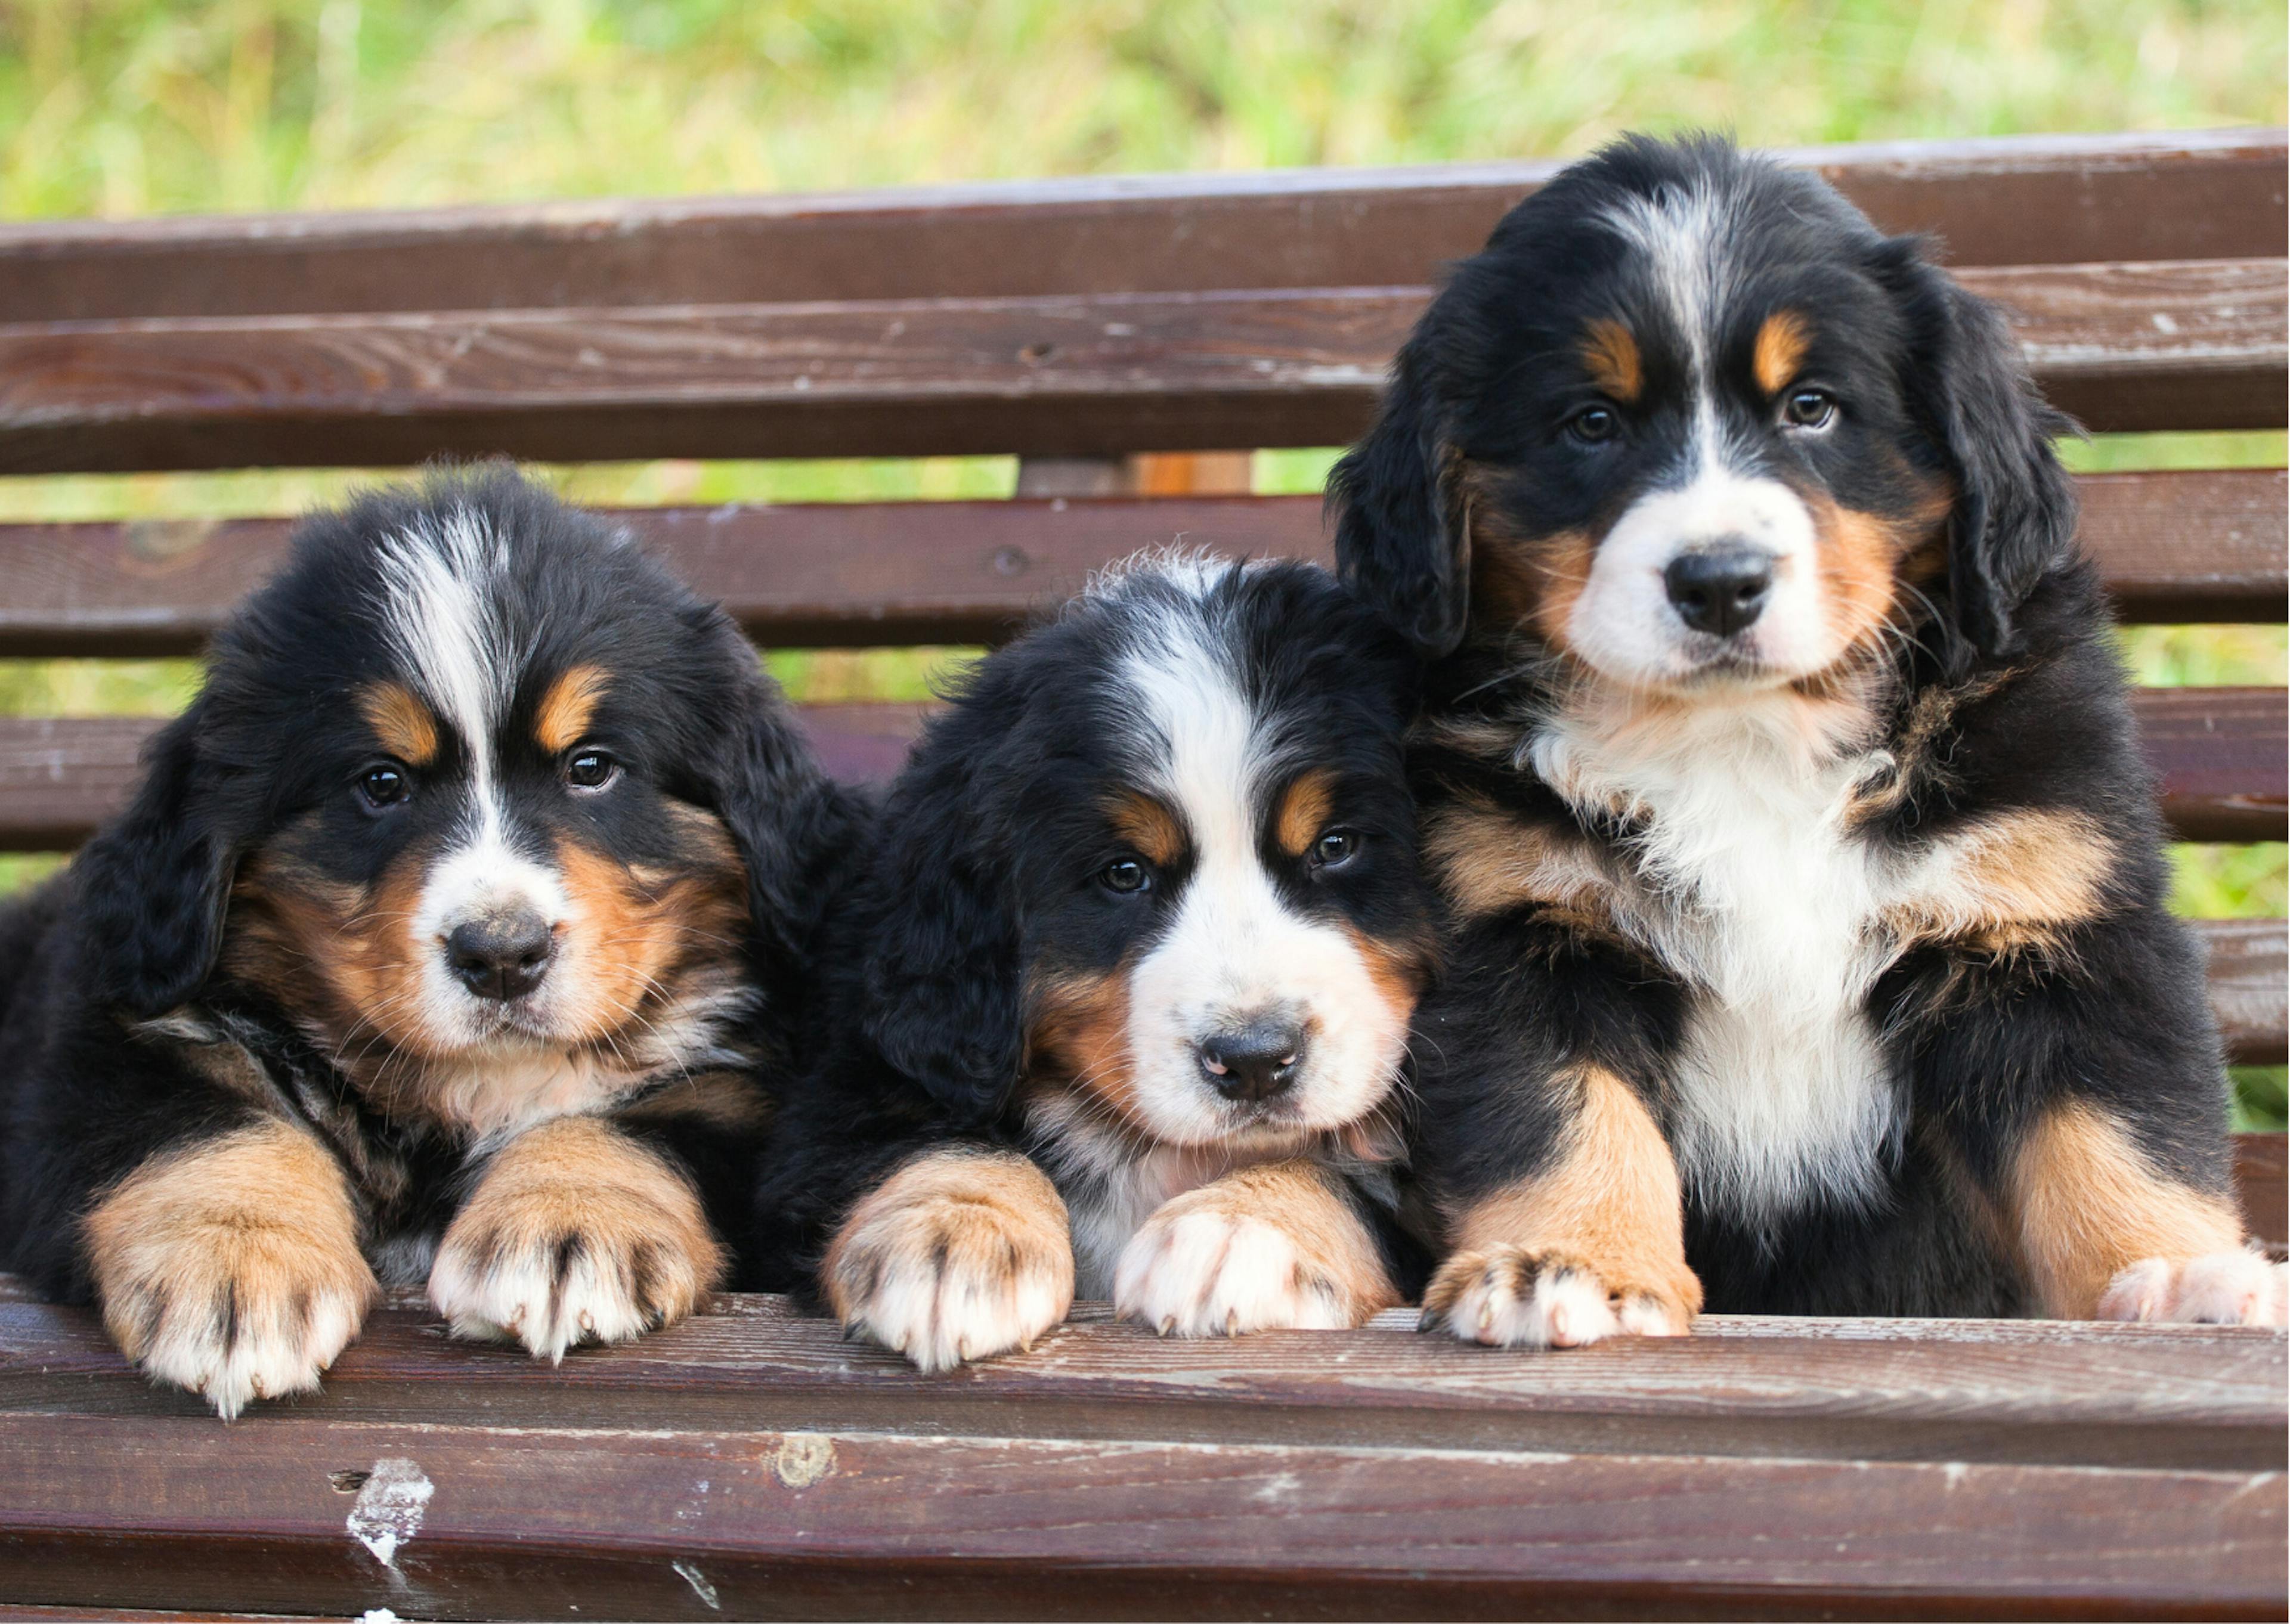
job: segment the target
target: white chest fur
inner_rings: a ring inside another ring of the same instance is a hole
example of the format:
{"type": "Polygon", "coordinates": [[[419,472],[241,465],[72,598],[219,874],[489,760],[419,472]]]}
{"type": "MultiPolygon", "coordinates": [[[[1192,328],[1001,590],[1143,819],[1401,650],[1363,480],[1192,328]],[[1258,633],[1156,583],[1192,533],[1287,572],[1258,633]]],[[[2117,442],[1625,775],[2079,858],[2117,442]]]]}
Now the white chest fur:
{"type": "Polygon", "coordinates": [[[1692,992],[1692,1012],[1669,1084],[1672,1138],[1685,1182],[1704,1204],[1752,1223],[1774,1221],[1816,1199],[1858,1205],[1875,1192],[1882,1153],[1902,1129],[1902,1104],[1866,1012],[1866,997],[1893,952],[1878,918],[1893,891],[1885,868],[1846,827],[1854,788],[1882,763],[1835,733],[1854,728],[1858,714],[1841,707],[1826,717],[1791,695],[1761,695],[1653,713],[1570,714],[1533,736],[1527,751],[1538,773],[1576,805],[1627,812],[1643,829],[1630,843],[1638,880],[1618,897],[1617,923],[1669,967],[1692,992]]]}

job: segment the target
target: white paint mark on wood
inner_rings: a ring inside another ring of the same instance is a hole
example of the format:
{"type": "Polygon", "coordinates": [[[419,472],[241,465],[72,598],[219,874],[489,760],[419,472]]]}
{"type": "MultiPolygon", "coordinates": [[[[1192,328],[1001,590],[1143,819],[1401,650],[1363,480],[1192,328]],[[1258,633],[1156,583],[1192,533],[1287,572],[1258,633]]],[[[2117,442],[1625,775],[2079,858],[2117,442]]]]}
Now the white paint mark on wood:
{"type": "Polygon", "coordinates": [[[717,1589],[695,1564],[680,1559],[672,1563],[673,1571],[685,1580],[701,1601],[711,1610],[722,1611],[717,1589]]]}
{"type": "Polygon", "coordinates": [[[836,1452],[832,1441],[822,1435],[791,1433],[783,1436],[781,1446],[772,1463],[774,1474],[788,1487],[799,1490],[809,1486],[832,1473],[836,1466],[836,1452]]]}
{"type": "Polygon", "coordinates": [[[394,1569],[396,1551],[418,1533],[435,1489],[431,1481],[415,1462],[404,1457],[378,1460],[351,1508],[346,1524],[348,1532],[369,1550],[383,1566],[394,1569]]]}

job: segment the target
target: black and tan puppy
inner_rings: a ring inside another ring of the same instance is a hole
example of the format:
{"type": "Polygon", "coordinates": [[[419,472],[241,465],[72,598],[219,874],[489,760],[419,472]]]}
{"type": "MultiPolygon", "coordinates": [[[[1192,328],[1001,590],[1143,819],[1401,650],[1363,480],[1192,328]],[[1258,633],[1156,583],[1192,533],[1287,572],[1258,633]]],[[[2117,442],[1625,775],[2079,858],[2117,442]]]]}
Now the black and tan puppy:
{"type": "Polygon", "coordinates": [[[726,1268],[722,1236],[745,1212],[768,1076],[803,993],[817,883],[846,819],[738,629],[605,527],[502,470],[366,498],[303,526],[288,565],[223,628],[201,694],[156,740],[132,807],[6,923],[4,1260],[61,1299],[99,1302],[113,1335],[153,1376],[201,1392],[227,1417],[252,1398],[308,1389],[359,1326],[377,1283],[422,1283],[459,1332],[507,1336],[552,1359],[581,1340],[621,1340],[685,1313],[726,1268]]]}
{"type": "Polygon", "coordinates": [[[1229,567],[1181,561],[1134,566],[1102,580],[1057,620],[984,661],[929,732],[892,792],[871,852],[833,927],[846,937],[821,1066],[790,1104],[760,1204],[768,1252],[790,1232],[824,1264],[819,1283],[837,1315],[928,1370],[1022,1346],[1062,1317],[1076,1287],[1167,1333],[1227,1334],[1269,1327],[1349,1325],[1398,1300],[1405,1260],[1393,1252],[1394,1085],[1429,947],[1402,752],[1413,677],[1405,647],[1322,571],[1293,563],[1229,567]]]}
{"type": "Polygon", "coordinates": [[[1884,237],[1825,184],[1715,142],[1630,140],[1573,167],[1512,212],[1441,293],[1403,351],[1380,422],[1335,476],[1341,567],[1437,663],[1414,768],[1429,867],[1457,915],[1446,985],[1418,1016],[1422,1157],[1453,1252],[1427,1296],[1427,1320],[1481,1340],[1545,1345],[1685,1328],[1699,1307],[1754,1312],[2057,1316],[2281,1322],[2282,1275],[2247,1250],[2228,1177],[2227,1095],[2196,948],[2166,910],[2161,833],[2094,567],[2075,548],[2072,493],[2049,442],[2064,424],[2039,403],[2005,323],[1930,264],[1921,241],[1884,237]]]}

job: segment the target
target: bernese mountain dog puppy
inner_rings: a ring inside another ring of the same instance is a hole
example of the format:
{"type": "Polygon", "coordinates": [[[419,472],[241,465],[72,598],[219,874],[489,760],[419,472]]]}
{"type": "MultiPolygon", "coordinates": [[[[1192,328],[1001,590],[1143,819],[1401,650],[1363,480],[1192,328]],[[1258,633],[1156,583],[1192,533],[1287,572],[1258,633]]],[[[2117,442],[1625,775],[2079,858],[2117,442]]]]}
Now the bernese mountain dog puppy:
{"type": "Polygon", "coordinates": [[[813,764],[788,710],[735,626],[605,524],[500,468],[437,476],[421,491],[370,494],[300,527],[288,564],[220,632],[196,700],[156,739],[130,808],[0,925],[6,1116],[0,1258],[60,1300],[97,1302],[117,1344],[155,1378],[200,1392],[227,1418],[252,1399],[309,1389],[358,1328],[379,1283],[420,1284],[458,1333],[508,1337],[553,1360],[580,1340],[620,1341],[684,1315],[726,1271],[725,1237],[743,1233],[769,1076],[802,1003],[818,897],[853,814],[813,764]]]}
{"type": "Polygon", "coordinates": [[[2228,1096],[2197,947],[2166,911],[2163,834],[2094,568],[2075,548],[2075,503],[2050,437],[2070,426],[2040,403],[2004,320],[1937,269],[1920,239],[1885,236],[1826,184],[1715,140],[1627,140],[1561,173],[1456,268],[1400,354],[1379,421],[1333,478],[1341,569],[1434,662],[1413,767],[1427,864],[1453,915],[1445,981],[1418,1013],[1421,1166],[1449,1254],[1426,1294],[1425,1322],[1485,1342],[1547,1346],[1686,1329],[1696,1311],[2282,1322],[2283,1276],[2247,1249],[2229,1176],[2228,1096]]]}
{"type": "Polygon", "coordinates": [[[1109,573],[1052,621],[989,657],[966,676],[892,788],[868,856],[834,922],[827,1047],[787,1109],[759,1198],[763,1252],[819,1259],[814,1285],[845,1324],[933,1371],[1026,1345],[1063,1317],[1077,1288],[1166,1334],[1233,1334],[1272,1326],[1349,1326],[1402,1300],[1409,1261],[1395,1225],[1396,1090],[1413,1009],[1431,961],[1429,894],[1419,880],[1403,752],[1414,680],[1407,648],[1321,569],[1289,562],[1226,565],[1165,556],[1109,573]]]}

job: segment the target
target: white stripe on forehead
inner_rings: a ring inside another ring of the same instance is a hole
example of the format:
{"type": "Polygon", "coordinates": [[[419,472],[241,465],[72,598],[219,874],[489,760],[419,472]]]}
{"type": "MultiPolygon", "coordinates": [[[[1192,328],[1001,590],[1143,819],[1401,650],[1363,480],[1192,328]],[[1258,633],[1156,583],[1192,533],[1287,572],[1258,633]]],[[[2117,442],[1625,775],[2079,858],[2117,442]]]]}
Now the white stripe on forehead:
{"type": "Polygon", "coordinates": [[[1694,399],[1695,418],[1689,468],[1704,474],[1727,462],[1727,436],[1717,413],[1712,341],[1732,292],[1732,258],[1724,249],[1734,215],[1733,197],[1698,180],[1686,186],[1663,186],[1651,197],[1632,197],[1605,212],[1599,219],[1646,260],[1655,289],[1685,341],[1694,399]]]}
{"type": "Polygon", "coordinates": [[[459,506],[442,516],[401,531],[385,544],[380,556],[388,636],[423,696],[461,738],[480,783],[491,777],[491,734],[506,715],[514,672],[490,588],[508,567],[506,545],[492,532],[483,514],[459,506]]]}
{"type": "Polygon", "coordinates": [[[1160,787],[1185,815],[1199,846],[1245,851],[1254,844],[1249,808],[1259,773],[1258,720],[1242,686],[1230,644],[1188,581],[1186,602],[1141,604],[1122,673],[1140,700],[1139,743],[1156,762],[1160,787]]]}

